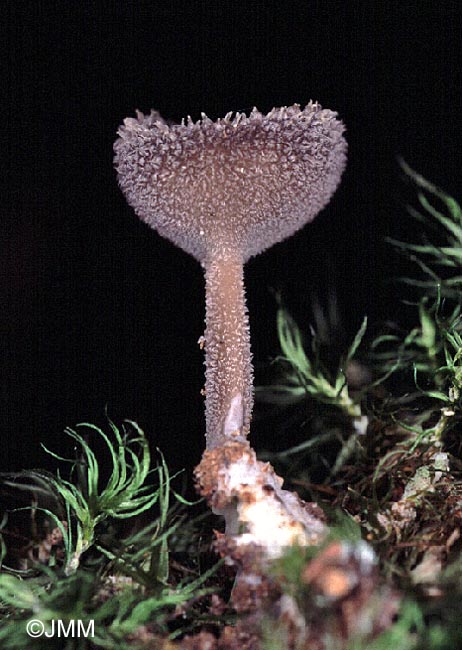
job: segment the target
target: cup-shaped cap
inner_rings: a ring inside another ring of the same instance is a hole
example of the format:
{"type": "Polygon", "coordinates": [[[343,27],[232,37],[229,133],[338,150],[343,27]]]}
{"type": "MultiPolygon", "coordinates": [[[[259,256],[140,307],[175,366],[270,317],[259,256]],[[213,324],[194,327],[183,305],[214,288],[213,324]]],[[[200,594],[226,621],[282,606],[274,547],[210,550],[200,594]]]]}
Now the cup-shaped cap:
{"type": "Polygon", "coordinates": [[[291,235],[314,217],[328,203],[338,184],[345,165],[347,145],[343,136],[344,127],[334,112],[322,109],[319,104],[310,102],[302,111],[298,105],[274,109],[265,116],[255,109],[247,117],[244,113],[230,114],[214,122],[203,115],[201,120],[194,122],[189,118],[180,125],[168,125],[154,110],[147,117],[138,111],[137,117],[125,119],[114,147],[119,183],[128,201],[139,217],[168,239],[203,263],[215,254],[239,254],[244,261],[291,235]]]}

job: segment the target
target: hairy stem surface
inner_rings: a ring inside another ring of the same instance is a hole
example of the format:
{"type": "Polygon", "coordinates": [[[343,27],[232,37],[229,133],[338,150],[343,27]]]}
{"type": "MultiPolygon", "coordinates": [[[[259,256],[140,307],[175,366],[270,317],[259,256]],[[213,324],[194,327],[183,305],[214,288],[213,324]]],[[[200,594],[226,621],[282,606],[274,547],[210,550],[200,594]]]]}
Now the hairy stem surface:
{"type": "Polygon", "coordinates": [[[243,262],[240,256],[220,253],[212,257],[205,263],[206,299],[205,361],[206,369],[206,442],[209,449],[219,446],[231,439],[243,439],[248,435],[253,404],[253,372],[248,317],[245,296],[243,273],[243,262]]]}

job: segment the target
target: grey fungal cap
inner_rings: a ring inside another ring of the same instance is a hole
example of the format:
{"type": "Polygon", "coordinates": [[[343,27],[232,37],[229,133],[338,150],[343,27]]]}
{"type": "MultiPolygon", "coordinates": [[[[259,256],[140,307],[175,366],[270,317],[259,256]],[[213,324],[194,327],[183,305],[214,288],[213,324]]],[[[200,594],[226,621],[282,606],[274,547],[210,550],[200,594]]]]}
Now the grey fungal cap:
{"type": "Polygon", "coordinates": [[[194,122],[189,118],[180,125],[168,125],[155,110],[146,116],[139,112],[136,118],[126,118],[118,133],[119,137],[114,145],[116,166],[120,187],[138,216],[165,237],[193,256],[204,265],[215,256],[239,255],[243,262],[289,236],[313,219],[328,202],[338,185],[345,166],[347,145],[343,135],[344,127],[334,111],[323,110],[319,104],[311,102],[302,110],[299,105],[274,109],[264,116],[255,107],[248,117],[243,113],[229,114],[215,122],[203,115],[201,120],[194,122]]]}

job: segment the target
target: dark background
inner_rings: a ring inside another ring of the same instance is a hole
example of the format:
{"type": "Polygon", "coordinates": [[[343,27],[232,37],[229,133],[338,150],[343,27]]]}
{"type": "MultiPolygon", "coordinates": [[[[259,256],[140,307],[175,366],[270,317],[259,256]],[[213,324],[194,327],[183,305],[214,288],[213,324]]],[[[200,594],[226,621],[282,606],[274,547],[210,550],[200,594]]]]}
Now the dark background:
{"type": "MultiPolygon", "coordinates": [[[[367,312],[372,323],[391,317],[407,319],[405,308],[399,308],[399,287],[389,281],[400,269],[384,237],[415,237],[415,224],[407,220],[402,204],[404,182],[395,157],[402,155],[412,167],[457,197],[461,164],[461,14],[458,2],[290,1],[274,5],[269,2],[42,2],[3,2],[2,30],[8,37],[2,86],[7,98],[1,115],[2,211],[0,238],[0,326],[1,366],[0,401],[0,462],[3,470],[55,465],[38,446],[41,440],[62,454],[71,446],[62,433],[64,427],[85,420],[103,424],[105,406],[116,423],[127,417],[138,421],[174,468],[197,464],[204,444],[203,404],[199,392],[203,382],[203,357],[196,343],[203,330],[204,307],[203,280],[200,265],[138,221],[118,189],[112,165],[112,147],[118,125],[137,108],[147,112],[152,106],[174,121],[189,114],[197,120],[202,110],[214,119],[231,110],[261,109],[317,100],[324,106],[338,111],[347,126],[349,164],[338,193],[313,225],[247,264],[246,277],[257,382],[277,350],[274,289],[281,289],[289,306],[303,326],[309,325],[313,294],[324,305],[335,290],[347,342],[367,312]]],[[[271,423],[255,423],[255,440],[262,440],[271,423]]]]}

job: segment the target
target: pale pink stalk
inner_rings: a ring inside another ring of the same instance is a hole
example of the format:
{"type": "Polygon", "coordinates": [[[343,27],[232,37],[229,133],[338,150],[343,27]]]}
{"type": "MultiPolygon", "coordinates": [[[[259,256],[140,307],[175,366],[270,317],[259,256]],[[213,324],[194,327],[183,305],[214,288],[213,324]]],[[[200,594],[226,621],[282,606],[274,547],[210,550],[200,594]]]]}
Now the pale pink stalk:
{"type": "Polygon", "coordinates": [[[249,430],[253,401],[253,371],[251,359],[249,327],[245,299],[243,273],[243,262],[241,256],[229,254],[225,256],[216,255],[205,262],[206,296],[206,323],[205,338],[206,368],[206,419],[207,447],[212,448],[223,444],[232,437],[244,439],[249,430]]]}

